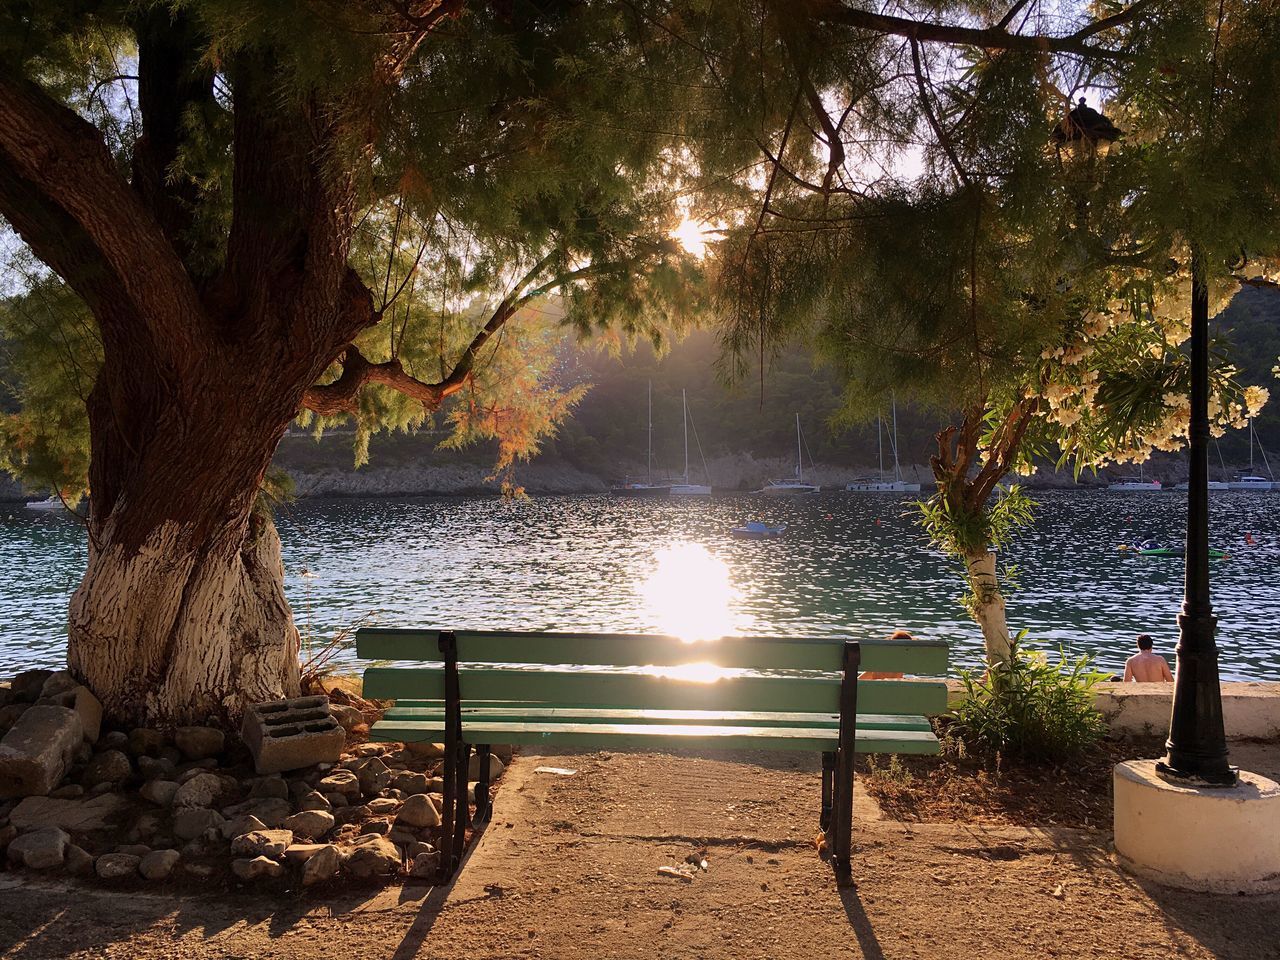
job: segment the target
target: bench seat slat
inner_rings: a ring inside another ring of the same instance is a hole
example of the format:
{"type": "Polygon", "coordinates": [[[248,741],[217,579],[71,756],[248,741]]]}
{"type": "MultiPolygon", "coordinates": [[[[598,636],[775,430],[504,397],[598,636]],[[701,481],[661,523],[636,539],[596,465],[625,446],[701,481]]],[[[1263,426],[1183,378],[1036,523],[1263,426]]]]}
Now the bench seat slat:
{"type": "MultiPolygon", "coordinates": [[[[718,640],[689,642],[670,636],[625,634],[543,633],[512,631],[456,631],[459,661],[495,664],[531,663],[542,664],[591,664],[601,666],[674,666],[710,661],[722,667],[767,670],[812,670],[838,672],[842,665],[843,638],[726,637],[718,640]]],[[[946,675],[948,648],[946,641],[916,640],[906,641],[866,640],[861,642],[862,670],[895,671],[925,676],[946,675]]],[[[362,659],[431,662],[439,660],[438,630],[366,627],[356,632],[357,652],[362,659]]]]}
{"type": "MultiPolygon", "coordinates": [[[[839,712],[840,679],[833,677],[809,676],[783,677],[737,676],[704,683],[638,673],[467,668],[460,672],[462,702],[474,701],[531,700],[596,707],[643,709],[682,709],[693,703],[710,710],[752,710],[764,712],[839,712]]],[[[931,715],[946,711],[947,686],[939,681],[863,681],[858,684],[859,709],[867,713],[931,715]]],[[[364,695],[372,699],[440,700],[444,698],[443,670],[437,667],[370,667],[364,674],[364,695]]]]}
{"type": "MultiPolygon", "coordinates": [[[[698,725],[613,724],[605,723],[581,724],[484,721],[467,722],[464,718],[463,736],[470,743],[502,743],[572,747],[622,747],[684,746],[720,749],[761,749],[827,751],[836,749],[838,732],[828,728],[790,728],[698,725]]],[[[907,730],[887,731],[858,729],[855,750],[868,753],[937,754],[940,748],[936,737],[931,733],[907,730]]],[[[377,741],[407,742],[430,741],[439,737],[440,725],[430,721],[383,720],[374,724],[370,736],[377,741]]]]}
{"type": "MultiPolygon", "coordinates": [[[[741,726],[839,728],[839,716],[834,714],[691,710],[631,710],[577,707],[531,703],[485,706],[462,705],[463,722],[484,720],[571,723],[606,723],[699,724],[741,726]]],[[[861,729],[931,731],[929,720],[922,716],[859,714],[857,724],[861,729]]],[[[438,722],[443,731],[444,705],[400,701],[383,714],[386,720],[417,720],[438,722]]]]}

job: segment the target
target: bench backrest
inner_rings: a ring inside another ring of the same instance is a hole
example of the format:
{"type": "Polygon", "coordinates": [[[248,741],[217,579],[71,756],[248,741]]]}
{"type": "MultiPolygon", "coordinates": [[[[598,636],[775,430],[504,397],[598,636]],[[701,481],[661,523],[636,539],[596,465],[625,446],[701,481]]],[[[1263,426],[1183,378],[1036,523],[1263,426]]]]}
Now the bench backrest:
{"type": "MultiPolygon", "coordinates": [[[[728,637],[713,641],[687,642],[672,636],[498,631],[455,631],[463,704],[536,703],[569,706],[664,710],[715,710],[838,713],[844,639],[819,638],[728,637]],[[679,669],[709,664],[734,673],[704,683],[679,669]]],[[[947,643],[917,639],[861,641],[861,669],[935,679],[869,680],[858,683],[858,714],[917,715],[941,714],[946,708],[947,643]]],[[[438,701],[446,698],[438,630],[363,628],[356,633],[359,657],[376,661],[411,661],[415,666],[370,667],[364,673],[364,695],[372,699],[438,701]]]]}

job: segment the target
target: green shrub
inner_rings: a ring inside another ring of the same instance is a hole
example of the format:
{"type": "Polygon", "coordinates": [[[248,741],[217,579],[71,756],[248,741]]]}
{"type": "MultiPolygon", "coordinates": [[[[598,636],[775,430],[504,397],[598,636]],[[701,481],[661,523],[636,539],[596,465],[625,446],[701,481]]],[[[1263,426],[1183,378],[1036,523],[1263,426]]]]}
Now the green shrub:
{"type": "Polygon", "coordinates": [[[1085,655],[1071,662],[1060,649],[1058,661],[1052,664],[1044,654],[1020,650],[1025,631],[1016,639],[1011,660],[982,674],[962,670],[961,679],[966,691],[965,699],[954,711],[948,734],[962,743],[968,752],[1045,761],[1060,760],[1093,747],[1106,732],[1106,723],[1093,704],[1094,687],[1110,675],[1091,669],[1091,659],[1085,655]]]}

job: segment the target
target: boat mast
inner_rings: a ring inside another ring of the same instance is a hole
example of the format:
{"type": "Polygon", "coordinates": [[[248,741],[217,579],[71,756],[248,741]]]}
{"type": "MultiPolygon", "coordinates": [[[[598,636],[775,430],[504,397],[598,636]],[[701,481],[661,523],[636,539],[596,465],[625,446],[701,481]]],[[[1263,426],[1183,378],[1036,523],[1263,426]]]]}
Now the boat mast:
{"type": "Polygon", "coordinates": [[[650,379],[648,386],[648,426],[647,430],[648,436],[647,471],[647,483],[652,484],[652,433],[653,429],[652,420],[652,383],[650,379]]]}
{"type": "Polygon", "coordinates": [[[688,485],[689,479],[688,433],[687,393],[685,389],[682,388],[683,423],[684,427],[684,483],[688,485]]]}
{"type": "Polygon", "coordinates": [[[801,449],[801,437],[800,418],[797,411],[796,416],[797,444],[797,480],[803,483],[803,469],[801,449]]]}
{"type": "Polygon", "coordinates": [[[883,442],[883,419],[880,410],[877,411],[877,434],[878,448],[879,476],[880,482],[884,481],[883,442]]]}
{"type": "Polygon", "coordinates": [[[896,394],[891,393],[893,431],[892,438],[892,450],[894,459],[895,477],[895,482],[901,481],[901,474],[898,453],[898,432],[896,414],[896,394]]]}
{"type": "Polygon", "coordinates": [[[1255,470],[1254,461],[1254,430],[1252,416],[1249,419],[1249,452],[1250,456],[1249,465],[1249,472],[1252,476],[1255,470]]]}

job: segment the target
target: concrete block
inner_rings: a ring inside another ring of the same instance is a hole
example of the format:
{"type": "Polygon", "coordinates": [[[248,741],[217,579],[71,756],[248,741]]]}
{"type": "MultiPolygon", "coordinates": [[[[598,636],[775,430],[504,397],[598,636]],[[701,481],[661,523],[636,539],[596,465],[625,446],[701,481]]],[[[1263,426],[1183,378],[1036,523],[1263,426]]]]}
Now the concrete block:
{"type": "Polygon", "coordinates": [[[324,696],[309,696],[250,705],[245,712],[241,735],[254,760],[258,774],[275,773],[338,760],[345,742],[345,730],[330,713],[328,699],[324,696]]]}
{"type": "Polygon", "coordinates": [[[1259,775],[1241,771],[1238,785],[1231,788],[1203,787],[1166,781],[1157,773],[1155,760],[1121,762],[1114,769],[1114,841],[1117,858],[1128,871],[1182,889],[1231,894],[1263,894],[1280,892],[1280,784],[1259,775]]]}
{"type": "Polygon", "coordinates": [[[26,710],[0,742],[0,798],[46,795],[58,785],[71,765],[74,753],[84,739],[84,733],[80,716],[73,710],[60,706],[38,705],[26,710]]]}

